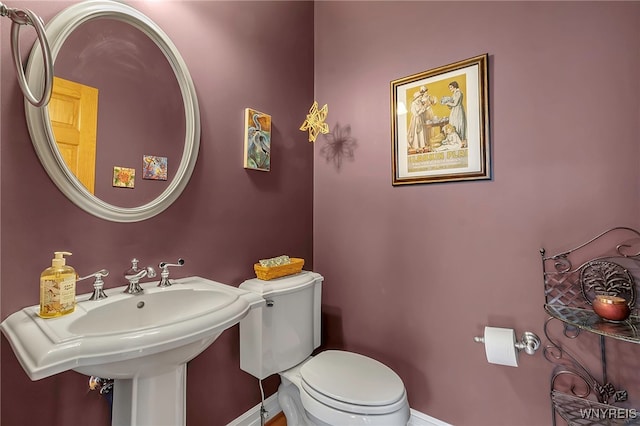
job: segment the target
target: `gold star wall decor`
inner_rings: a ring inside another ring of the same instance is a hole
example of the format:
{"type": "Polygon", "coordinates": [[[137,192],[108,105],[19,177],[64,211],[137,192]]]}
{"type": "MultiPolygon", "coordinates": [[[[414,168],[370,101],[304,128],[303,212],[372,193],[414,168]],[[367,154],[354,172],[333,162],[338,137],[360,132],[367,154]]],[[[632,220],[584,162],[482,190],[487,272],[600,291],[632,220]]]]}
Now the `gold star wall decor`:
{"type": "Polygon", "coordinates": [[[326,103],[321,109],[318,109],[318,104],[315,100],[305,120],[300,128],[301,131],[309,131],[309,142],[314,142],[320,133],[325,134],[329,133],[329,128],[328,124],[324,122],[328,113],[328,107],[326,103]]]}

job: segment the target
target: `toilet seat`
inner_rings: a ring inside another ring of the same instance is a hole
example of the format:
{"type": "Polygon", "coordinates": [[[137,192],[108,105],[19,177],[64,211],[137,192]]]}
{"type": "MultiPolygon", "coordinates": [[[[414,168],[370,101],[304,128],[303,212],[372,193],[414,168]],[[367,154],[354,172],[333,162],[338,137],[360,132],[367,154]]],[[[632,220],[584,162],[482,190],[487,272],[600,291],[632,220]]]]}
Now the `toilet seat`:
{"type": "Polygon", "coordinates": [[[320,353],[303,364],[300,370],[302,389],[313,399],[325,405],[342,411],[361,414],[387,414],[398,410],[407,404],[406,393],[402,380],[393,370],[378,361],[359,354],[348,352],[330,350],[320,353]]]}

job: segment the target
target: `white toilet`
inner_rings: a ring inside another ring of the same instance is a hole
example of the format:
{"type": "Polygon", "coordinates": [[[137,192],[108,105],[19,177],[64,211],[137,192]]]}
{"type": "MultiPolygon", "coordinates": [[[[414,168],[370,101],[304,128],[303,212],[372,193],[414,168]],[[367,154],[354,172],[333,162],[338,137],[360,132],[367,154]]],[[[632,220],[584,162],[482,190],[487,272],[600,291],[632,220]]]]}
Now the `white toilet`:
{"type": "Polygon", "coordinates": [[[252,310],[240,323],[240,368],[261,380],[278,372],[281,377],[281,384],[278,390],[278,400],[290,426],[319,425],[342,426],[353,425],[382,426],[406,426],[409,420],[410,410],[403,382],[393,370],[376,360],[351,352],[328,350],[311,357],[312,351],[320,345],[321,329],[321,293],[323,277],[315,272],[302,271],[301,273],[268,281],[253,279],[241,283],[240,288],[260,294],[267,302],[265,307],[252,310]]]}

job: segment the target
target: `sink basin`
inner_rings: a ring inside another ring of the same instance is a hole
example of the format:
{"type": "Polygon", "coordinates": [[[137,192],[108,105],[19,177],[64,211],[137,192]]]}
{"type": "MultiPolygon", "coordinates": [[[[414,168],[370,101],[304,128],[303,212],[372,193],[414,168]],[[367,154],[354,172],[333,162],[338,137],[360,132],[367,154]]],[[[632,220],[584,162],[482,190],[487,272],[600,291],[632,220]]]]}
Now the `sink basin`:
{"type": "Polygon", "coordinates": [[[166,289],[154,288],[139,296],[129,297],[123,294],[109,300],[110,302],[86,311],[85,314],[73,319],[66,328],[71,335],[96,336],[136,331],[145,329],[162,327],[193,319],[206,313],[220,310],[232,304],[238,300],[238,295],[227,291],[221,291],[210,288],[196,288],[192,286],[179,287],[175,286],[166,289]]]}
{"type": "Polygon", "coordinates": [[[123,292],[125,287],[106,290],[107,299],[88,301],[89,294],[78,296],[75,312],[52,320],[38,317],[39,306],[27,307],[9,316],[0,326],[25,371],[32,380],[37,380],[69,370],[115,380],[113,415],[113,424],[184,424],[184,400],[186,388],[186,363],[207,348],[223,331],[239,322],[252,309],[264,305],[266,301],[257,295],[235,287],[198,277],[174,279],[171,287],[157,287],[156,282],[142,283],[143,294],[131,295],[123,292]],[[161,389],[165,396],[158,395],[161,389]]]}

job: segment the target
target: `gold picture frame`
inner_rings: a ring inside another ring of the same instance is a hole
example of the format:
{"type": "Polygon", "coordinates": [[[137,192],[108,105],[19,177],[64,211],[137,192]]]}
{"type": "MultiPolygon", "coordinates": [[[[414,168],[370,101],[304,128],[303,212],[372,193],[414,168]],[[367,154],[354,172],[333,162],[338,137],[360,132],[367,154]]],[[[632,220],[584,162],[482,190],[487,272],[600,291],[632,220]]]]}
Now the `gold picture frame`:
{"type": "Polygon", "coordinates": [[[472,58],[395,80],[391,82],[392,160],[392,185],[398,185],[491,179],[490,143],[489,138],[488,55],[484,54],[472,58]]]}

